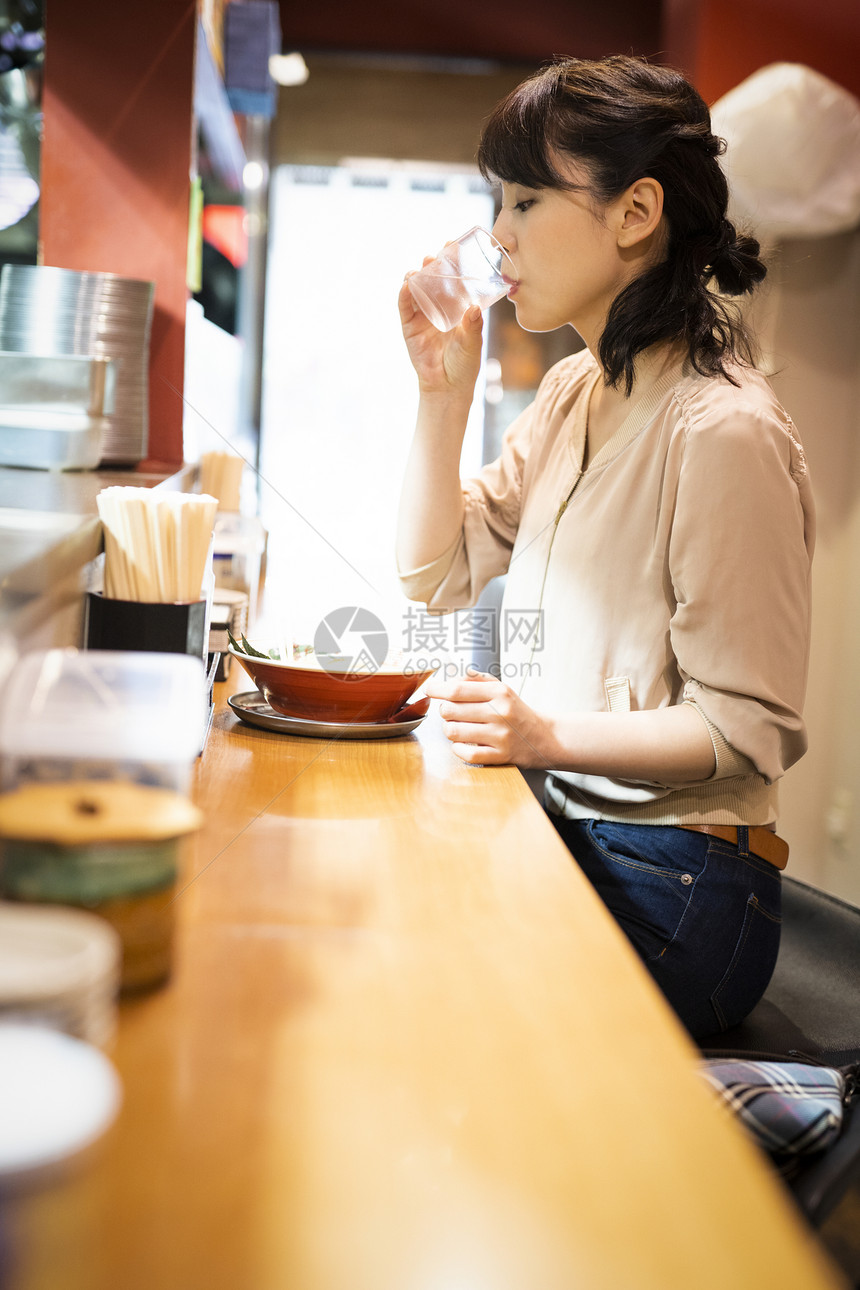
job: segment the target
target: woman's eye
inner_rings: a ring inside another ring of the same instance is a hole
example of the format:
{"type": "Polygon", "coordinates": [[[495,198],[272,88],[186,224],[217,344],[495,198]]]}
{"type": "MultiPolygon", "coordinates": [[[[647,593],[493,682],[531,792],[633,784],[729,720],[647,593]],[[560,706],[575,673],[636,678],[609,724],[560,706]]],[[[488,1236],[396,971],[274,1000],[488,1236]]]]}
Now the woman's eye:
{"type": "Polygon", "coordinates": [[[525,199],[515,204],[514,210],[524,214],[534,203],[534,199],[525,199]]]}

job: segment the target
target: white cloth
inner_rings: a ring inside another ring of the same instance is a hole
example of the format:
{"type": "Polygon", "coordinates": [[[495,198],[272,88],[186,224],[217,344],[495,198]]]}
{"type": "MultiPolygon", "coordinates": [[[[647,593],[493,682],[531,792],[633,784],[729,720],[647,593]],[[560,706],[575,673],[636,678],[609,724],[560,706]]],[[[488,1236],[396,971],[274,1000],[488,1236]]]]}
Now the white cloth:
{"type": "Polygon", "coordinates": [[[730,186],[730,216],[737,225],[750,228],[761,241],[795,237],[815,237],[850,230],[860,222],[860,102],[848,91],[809,67],[792,63],[776,63],[760,69],[720,99],[711,110],[713,132],[728,142],[722,164],[730,186]]]}

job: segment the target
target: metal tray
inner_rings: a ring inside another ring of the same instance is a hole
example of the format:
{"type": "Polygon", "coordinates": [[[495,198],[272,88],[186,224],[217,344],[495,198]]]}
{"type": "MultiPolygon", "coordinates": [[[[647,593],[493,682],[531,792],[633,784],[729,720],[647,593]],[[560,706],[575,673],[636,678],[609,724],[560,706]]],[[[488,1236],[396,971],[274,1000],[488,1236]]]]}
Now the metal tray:
{"type": "Polygon", "coordinates": [[[429,698],[410,703],[391,719],[379,722],[334,723],[310,720],[298,717],[287,717],[274,712],[258,690],[228,696],[228,704],[236,715],[249,725],[280,733],[330,739],[376,739],[402,737],[414,731],[426,717],[430,704],[429,698]]]}

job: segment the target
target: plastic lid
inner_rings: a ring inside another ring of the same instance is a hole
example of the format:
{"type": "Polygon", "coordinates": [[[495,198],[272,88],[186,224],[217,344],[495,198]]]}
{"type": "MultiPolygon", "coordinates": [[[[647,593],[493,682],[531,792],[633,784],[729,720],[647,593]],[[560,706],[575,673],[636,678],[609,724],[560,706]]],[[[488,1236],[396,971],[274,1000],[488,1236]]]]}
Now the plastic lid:
{"type": "Polygon", "coordinates": [[[59,907],[0,902],[0,1002],[4,1005],[85,995],[95,984],[113,983],[118,979],[121,951],[120,937],[107,921],[89,912],[59,907]]]}
{"type": "Polygon", "coordinates": [[[0,1179],[58,1163],[82,1150],[98,1138],[115,1119],[121,1103],[122,1092],[119,1078],[111,1062],[93,1046],[55,1031],[31,1025],[0,1023],[0,1179]]]}
{"type": "Polygon", "coordinates": [[[198,829],[203,821],[203,813],[183,796],[170,790],[120,781],[71,781],[54,784],[28,784],[16,791],[0,795],[0,836],[17,840],[50,842],[69,847],[95,843],[131,841],[156,841],[178,837],[198,829]]]}
{"type": "Polygon", "coordinates": [[[164,762],[190,761],[197,757],[208,714],[205,671],[201,657],[173,653],[55,649],[24,654],[7,677],[0,721],[0,755],[23,757],[65,757],[81,760],[109,759],[164,762]]]}

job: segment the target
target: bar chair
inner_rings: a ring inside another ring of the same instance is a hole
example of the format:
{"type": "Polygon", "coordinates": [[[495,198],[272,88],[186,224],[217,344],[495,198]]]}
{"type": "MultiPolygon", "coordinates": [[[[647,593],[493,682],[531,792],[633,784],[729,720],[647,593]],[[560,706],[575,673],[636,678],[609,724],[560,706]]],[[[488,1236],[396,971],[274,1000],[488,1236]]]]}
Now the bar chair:
{"type": "MultiPolygon", "coordinates": [[[[842,1067],[860,1061],[860,908],[794,879],[784,877],[782,932],[778,960],[766,993],[751,1014],[737,1027],[699,1041],[704,1057],[735,1057],[762,1060],[799,1061],[806,1057],[821,1065],[842,1067]]],[[[842,1134],[829,1149],[811,1156],[799,1174],[787,1184],[807,1221],[818,1229],[860,1176],[860,1093],[845,1108],[842,1134]]]]}

